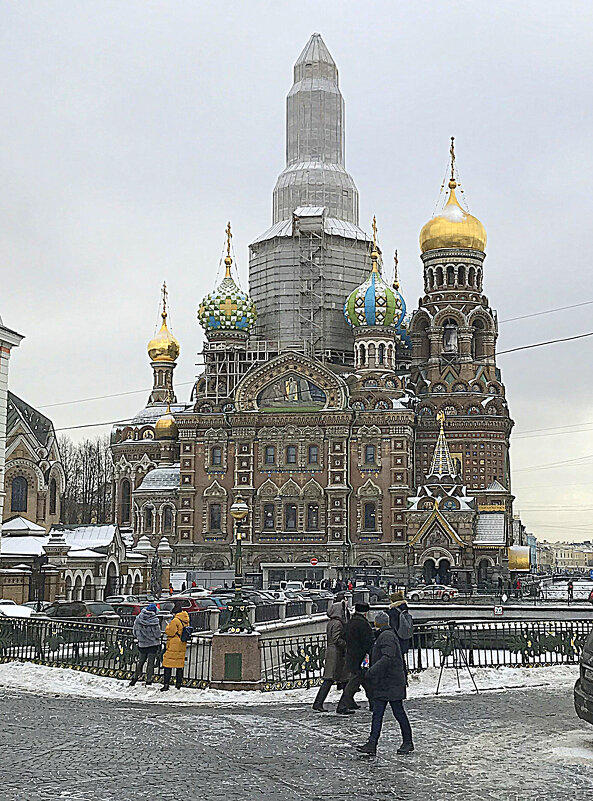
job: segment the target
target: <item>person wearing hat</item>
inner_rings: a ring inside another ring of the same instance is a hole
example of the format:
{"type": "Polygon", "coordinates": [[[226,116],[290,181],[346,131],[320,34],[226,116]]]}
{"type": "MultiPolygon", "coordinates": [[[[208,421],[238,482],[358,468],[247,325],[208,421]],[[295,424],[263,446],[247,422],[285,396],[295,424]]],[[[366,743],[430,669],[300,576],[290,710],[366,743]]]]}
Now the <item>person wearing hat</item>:
{"type": "Polygon", "coordinates": [[[402,655],[404,658],[404,664],[407,671],[406,656],[412,643],[413,625],[412,617],[409,611],[403,590],[394,591],[390,596],[390,605],[388,613],[391,627],[398,637],[399,642],[402,655]],[[406,634],[410,636],[403,636],[406,634]]]}
{"type": "Polygon", "coordinates": [[[389,624],[389,615],[380,611],[375,618],[375,625],[378,630],[378,635],[372,650],[369,669],[365,678],[365,687],[370,695],[373,705],[373,712],[370,736],[366,743],[357,747],[358,752],[368,755],[375,755],[386,709],[389,704],[401,730],[403,742],[397,752],[399,754],[410,754],[414,749],[411,726],[403,704],[406,694],[406,674],[398,638],[389,624]]]}
{"type": "Polygon", "coordinates": [[[326,629],[326,648],[323,680],[313,704],[313,709],[317,712],[324,712],[328,711],[323,705],[333,683],[340,685],[345,685],[349,677],[345,665],[346,642],[344,636],[346,626],[348,618],[348,613],[345,599],[336,601],[328,607],[327,614],[329,618],[326,629]]]}
{"type": "Polygon", "coordinates": [[[161,643],[161,630],[157,614],[157,606],[153,602],[142,609],[135,619],[133,627],[133,634],[138,642],[139,656],[133,677],[128,686],[134,686],[140,677],[146,662],[146,686],[150,685],[153,680],[155,659],[161,643]]]}
{"type": "MultiPolygon", "coordinates": [[[[364,674],[362,663],[366,656],[371,653],[375,640],[372,628],[367,618],[370,608],[367,603],[356,603],[354,613],[345,628],[346,652],[346,668],[350,677],[345,687],[337,708],[337,714],[351,714],[355,709],[359,708],[354,699],[354,695],[360,688],[364,674]]],[[[369,697],[369,707],[372,705],[369,697]]]]}

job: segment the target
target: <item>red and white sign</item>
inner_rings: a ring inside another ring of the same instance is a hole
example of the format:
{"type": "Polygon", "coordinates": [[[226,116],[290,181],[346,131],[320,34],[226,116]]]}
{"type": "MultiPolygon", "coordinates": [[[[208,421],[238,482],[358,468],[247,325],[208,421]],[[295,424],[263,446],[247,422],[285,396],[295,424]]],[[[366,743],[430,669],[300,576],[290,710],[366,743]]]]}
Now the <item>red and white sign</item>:
{"type": "Polygon", "coordinates": [[[494,606],[494,615],[497,616],[503,616],[504,614],[504,607],[502,606],[494,606]]]}
{"type": "Polygon", "coordinates": [[[316,566],[318,564],[318,560],[316,557],[312,557],[314,558],[311,558],[310,562],[312,566],[316,566]]]}

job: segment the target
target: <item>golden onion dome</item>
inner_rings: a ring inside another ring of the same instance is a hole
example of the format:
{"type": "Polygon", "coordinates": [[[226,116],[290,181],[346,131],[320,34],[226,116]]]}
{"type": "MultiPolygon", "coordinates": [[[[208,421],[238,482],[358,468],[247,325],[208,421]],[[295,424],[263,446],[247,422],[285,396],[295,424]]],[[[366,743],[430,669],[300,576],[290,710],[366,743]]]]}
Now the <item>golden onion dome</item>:
{"type": "Polygon", "coordinates": [[[444,248],[461,248],[485,251],[487,238],[484,226],[478,219],[470,214],[461,207],[456,197],[455,190],[457,183],[453,179],[449,181],[450,195],[441,213],[427,222],[421,230],[419,239],[421,252],[444,248]]]}
{"type": "Polygon", "coordinates": [[[169,403],[165,414],[159,418],[155,425],[155,438],[158,440],[171,439],[176,440],[178,437],[178,428],[174,417],[170,409],[169,403]]]}
{"type": "Polygon", "coordinates": [[[167,326],[167,311],[166,307],[167,297],[167,289],[165,283],[162,290],[162,300],[163,306],[161,314],[162,322],[161,328],[154,338],[150,340],[147,346],[147,351],[150,359],[154,362],[174,362],[178,359],[180,352],[180,346],[178,341],[169,330],[167,326]]]}

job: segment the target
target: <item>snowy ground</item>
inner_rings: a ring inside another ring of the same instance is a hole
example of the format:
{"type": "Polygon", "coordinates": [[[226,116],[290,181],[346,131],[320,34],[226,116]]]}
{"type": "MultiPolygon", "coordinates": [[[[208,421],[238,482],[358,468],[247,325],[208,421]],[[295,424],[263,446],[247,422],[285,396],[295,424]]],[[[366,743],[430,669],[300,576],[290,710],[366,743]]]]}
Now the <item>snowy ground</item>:
{"type": "MultiPolygon", "coordinates": [[[[377,759],[363,758],[351,747],[367,738],[371,715],[363,709],[350,718],[313,713],[309,703],[314,691],[283,693],[219,693],[186,689],[162,694],[146,688],[127,688],[123,682],[55,668],[16,663],[0,666],[0,798],[4,801],[340,801],[383,801],[397,799],[413,801],[590,801],[593,796],[593,728],[576,719],[571,699],[576,668],[476,670],[477,684],[499,690],[470,694],[465,680],[458,694],[454,672],[446,671],[447,696],[434,698],[437,672],[427,672],[412,680],[407,706],[416,741],[416,753],[404,759],[394,754],[400,740],[394,719],[387,715],[377,759]]],[[[328,705],[333,709],[338,695],[331,694],[328,705]]]]}

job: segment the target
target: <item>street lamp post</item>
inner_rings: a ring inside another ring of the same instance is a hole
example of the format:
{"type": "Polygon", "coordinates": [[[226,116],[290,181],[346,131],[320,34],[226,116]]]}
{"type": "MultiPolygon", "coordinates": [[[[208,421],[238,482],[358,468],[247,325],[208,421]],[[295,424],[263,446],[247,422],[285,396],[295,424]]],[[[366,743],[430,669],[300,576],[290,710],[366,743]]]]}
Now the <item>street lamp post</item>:
{"type": "Polygon", "coordinates": [[[224,633],[250,633],[254,631],[249,618],[248,609],[242,597],[242,576],[243,572],[242,561],[242,539],[241,524],[248,514],[249,510],[247,504],[242,498],[238,497],[230,508],[230,513],[234,521],[236,546],[234,562],[235,578],[235,594],[228,606],[229,617],[220,630],[224,633]]]}

